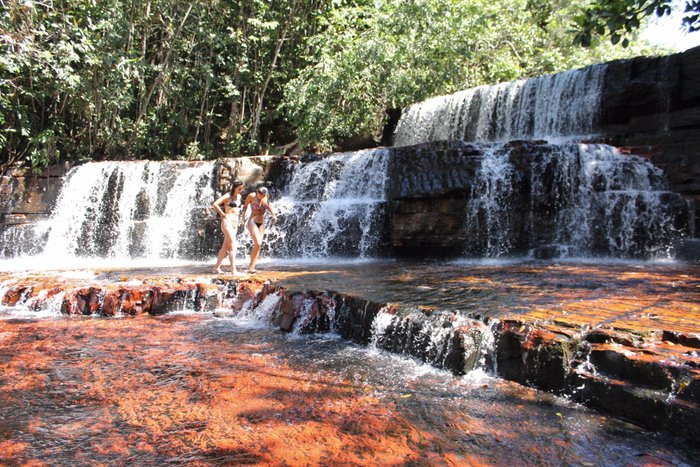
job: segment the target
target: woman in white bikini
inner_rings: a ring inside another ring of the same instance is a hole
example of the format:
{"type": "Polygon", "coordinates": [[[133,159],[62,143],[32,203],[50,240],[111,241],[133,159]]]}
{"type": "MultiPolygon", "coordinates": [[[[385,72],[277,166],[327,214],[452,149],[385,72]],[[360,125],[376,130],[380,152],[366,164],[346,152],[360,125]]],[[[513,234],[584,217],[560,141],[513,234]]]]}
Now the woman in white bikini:
{"type": "Polygon", "coordinates": [[[255,192],[247,195],[241,214],[241,222],[243,222],[248,206],[251,208],[251,214],[246,226],[254,241],[254,245],[251,251],[249,273],[256,273],[255,267],[258,256],[260,252],[265,231],[264,224],[264,218],[266,210],[271,213],[274,223],[277,223],[277,217],[270,204],[268,198],[268,190],[264,187],[259,187],[255,192]]]}
{"type": "Polygon", "coordinates": [[[218,255],[217,261],[213,271],[216,275],[222,273],[220,266],[227,254],[228,255],[232,274],[237,274],[235,263],[236,235],[240,210],[242,204],[241,193],[244,187],[243,181],[235,180],[232,185],[231,192],[224,194],[211,205],[222,218],[221,225],[221,229],[224,235],[224,240],[218,255]]]}

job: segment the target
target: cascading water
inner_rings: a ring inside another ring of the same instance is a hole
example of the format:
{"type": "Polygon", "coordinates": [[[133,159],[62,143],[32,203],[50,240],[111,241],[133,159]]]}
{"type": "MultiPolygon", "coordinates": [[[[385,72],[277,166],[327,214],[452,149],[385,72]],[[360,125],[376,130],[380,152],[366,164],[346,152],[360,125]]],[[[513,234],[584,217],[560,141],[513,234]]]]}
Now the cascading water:
{"type": "Polygon", "coordinates": [[[671,192],[662,172],[640,157],[626,155],[607,145],[577,145],[570,142],[593,138],[598,130],[602,91],[608,69],[605,63],[530,79],[473,88],[450,95],[436,97],[404,109],[395,132],[395,144],[403,147],[416,144],[445,141],[473,142],[472,149],[483,153],[480,165],[476,167],[473,178],[462,184],[468,191],[463,234],[465,255],[486,257],[519,256],[529,251],[539,258],[562,256],[644,258],[667,258],[673,256],[673,243],[692,232],[692,214],[687,202],[679,195],[671,192]],[[503,144],[508,141],[537,139],[565,142],[561,145],[519,142],[522,146],[532,145],[534,152],[523,158],[516,144],[503,144]]]}
{"type": "Polygon", "coordinates": [[[449,311],[432,311],[427,313],[418,309],[400,310],[394,313],[382,308],[377,314],[372,322],[370,343],[372,347],[418,358],[436,367],[449,369],[456,373],[464,373],[476,370],[492,370],[495,363],[493,356],[494,338],[492,329],[477,320],[449,311]]]}
{"type": "Polygon", "coordinates": [[[248,325],[263,326],[269,326],[278,310],[281,297],[279,294],[274,293],[268,295],[257,305],[251,300],[243,304],[238,312],[235,316],[237,321],[248,325]]]}
{"type": "MultiPolygon", "coordinates": [[[[267,224],[267,255],[278,258],[374,257],[386,252],[394,198],[425,196],[437,190],[450,190],[465,199],[462,235],[465,255],[486,257],[521,256],[531,252],[540,258],[559,256],[604,256],[642,258],[665,258],[672,254],[672,244],[690,231],[690,210],[681,196],[671,192],[662,172],[641,157],[626,155],[607,145],[523,143],[458,144],[440,152],[421,152],[421,147],[377,149],[307,159],[293,166],[279,198],[271,200],[280,217],[277,225],[267,224]],[[444,179],[431,171],[446,170],[444,179]]],[[[213,163],[106,162],[81,165],[69,173],[50,219],[24,231],[3,231],[3,256],[44,253],[54,261],[79,257],[205,259],[213,251],[214,235],[206,236],[215,218],[205,210],[214,198],[212,185],[213,163]]],[[[250,248],[250,235],[239,234],[239,257],[250,248]]]]}
{"type": "MultiPolygon", "coordinates": [[[[37,225],[32,232],[34,251],[21,248],[8,242],[3,250],[5,257],[25,253],[35,254],[42,252],[52,258],[98,257],[103,258],[184,258],[197,257],[196,244],[196,229],[192,228],[204,214],[203,209],[210,204],[214,195],[211,186],[213,163],[184,164],[136,161],[88,163],[78,166],[69,172],[51,218],[37,225]]],[[[24,244],[28,239],[22,238],[24,244]]]]}
{"type": "Polygon", "coordinates": [[[386,200],[387,166],[390,152],[384,148],[350,153],[334,154],[316,161],[300,164],[295,168],[290,181],[280,199],[274,201],[274,206],[278,210],[280,222],[268,228],[267,239],[273,256],[284,257],[322,258],[332,256],[354,256],[365,257],[376,254],[383,228],[384,209],[386,200]]]}
{"type": "Polygon", "coordinates": [[[622,154],[614,147],[603,145],[571,144],[567,145],[541,145],[536,152],[523,154],[511,145],[485,146],[483,158],[472,187],[466,218],[467,253],[496,257],[546,246],[554,250],[554,255],[635,257],[650,258],[669,257],[674,240],[686,234],[689,229],[689,206],[681,196],[668,190],[668,184],[661,170],[640,157],[622,154]]]}
{"type": "Polygon", "coordinates": [[[43,289],[34,294],[30,288],[23,290],[14,303],[7,303],[5,299],[7,293],[17,286],[18,281],[16,278],[0,282],[0,317],[18,317],[25,316],[35,318],[42,318],[59,316],[61,315],[63,300],[66,292],[62,290],[52,289],[43,289]]]}
{"type": "Polygon", "coordinates": [[[484,142],[493,142],[517,139],[546,139],[587,135],[595,131],[602,84],[606,69],[605,63],[580,69],[523,80],[473,88],[450,95],[437,97],[413,105],[404,110],[395,132],[394,141],[397,146],[403,146],[438,140],[458,140],[484,142]]]}
{"type": "Polygon", "coordinates": [[[43,246],[38,243],[42,236],[36,231],[46,229],[28,228],[22,225],[18,226],[12,225],[6,227],[0,234],[0,258],[27,255],[32,255],[39,254],[42,250],[43,246]]]}
{"type": "Polygon", "coordinates": [[[466,232],[483,232],[485,236],[485,256],[490,257],[497,257],[508,253],[511,249],[510,219],[512,204],[514,168],[509,161],[508,152],[501,150],[497,147],[485,147],[482,163],[472,188],[466,216],[466,232]]]}

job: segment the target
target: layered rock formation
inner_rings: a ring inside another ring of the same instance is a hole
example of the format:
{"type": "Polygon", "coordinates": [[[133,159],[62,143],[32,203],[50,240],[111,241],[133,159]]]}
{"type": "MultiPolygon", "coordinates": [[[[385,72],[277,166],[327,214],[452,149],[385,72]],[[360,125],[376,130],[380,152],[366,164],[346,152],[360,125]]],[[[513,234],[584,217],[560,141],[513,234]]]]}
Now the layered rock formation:
{"type": "Polygon", "coordinates": [[[638,158],[621,154],[611,147],[602,145],[552,145],[544,142],[516,141],[505,144],[474,144],[457,141],[444,141],[394,148],[388,173],[387,191],[390,219],[388,232],[390,245],[395,253],[419,256],[432,255],[469,256],[522,256],[532,252],[537,257],[547,258],[562,255],[647,257],[670,250],[673,240],[690,234],[692,221],[687,202],[681,195],[667,191],[668,185],[660,171],[638,158]]]}
{"type": "MultiPolygon", "coordinates": [[[[413,357],[461,375],[480,367],[501,377],[563,395],[631,421],[648,429],[670,432],[695,444],[700,438],[700,342],[693,332],[694,325],[660,327],[655,332],[640,324],[628,313],[611,310],[617,325],[584,326],[553,309],[548,311],[551,319],[542,319],[543,309],[495,320],[468,313],[377,302],[356,295],[325,290],[294,290],[273,281],[225,278],[206,279],[198,275],[165,279],[148,278],[139,280],[117,277],[110,281],[76,282],[72,284],[49,278],[22,279],[5,289],[0,299],[5,307],[24,307],[38,311],[50,307],[60,309],[60,313],[111,317],[116,315],[157,314],[180,311],[211,312],[219,316],[234,316],[265,321],[285,331],[299,333],[334,332],[361,345],[370,345],[392,352],[413,357]]],[[[654,311],[673,324],[673,313],[659,308],[654,311]]]]}
{"type": "Polygon", "coordinates": [[[634,153],[647,155],[653,163],[663,169],[671,182],[673,190],[679,192],[695,202],[696,217],[700,210],[700,157],[700,82],[697,78],[700,73],[700,46],[685,52],[668,56],[622,60],[608,63],[601,101],[600,126],[603,140],[617,146],[628,146],[634,153]]]}
{"type": "Polygon", "coordinates": [[[697,76],[700,71],[700,46],[685,52],[662,57],[643,57],[614,61],[528,80],[474,88],[448,96],[436,97],[403,110],[401,119],[385,128],[385,135],[393,134],[400,144],[456,139],[475,142],[546,138],[556,140],[608,143],[647,157],[667,174],[673,191],[681,193],[694,204],[695,218],[700,212],[700,203],[696,202],[700,194],[700,87],[697,76]]]}
{"type": "MultiPolygon", "coordinates": [[[[65,210],[84,210],[59,219],[50,227],[79,231],[77,238],[61,239],[63,243],[73,240],[80,256],[119,256],[127,253],[131,258],[155,253],[147,251],[153,246],[147,244],[148,230],[154,227],[155,218],[168,218],[167,207],[170,197],[183,195],[167,191],[180,182],[182,189],[192,191],[194,201],[203,199],[204,205],[191,206],[191,212],[185,214],[191,219],[183,219],[191,235],[185,239],[177,239],[181,245],[174,246],[169,256],[201,257],[215,254],[221,242],[221,234],[218,220],[208,206],[217,196],[228,191],[234,177],[241,179],[251,188],[271,177],[277,177],[278,165],[273,157],[261,157],[221,159],[210,163],[187,163],[178,161],[157,163],[129,162],[102,163],[91,170],[80,172],[73,188],[61,207],[65,210]],[[181,174],[187,175],[187,169],[202,166],[211,182],[203,195],[196,195],[198,181],[178,180],[181,174]],[[115,243],[123,243],[122,251],[115,251],[115,243]],[[82,198],[74,192],[83,190],[82,198]],[[127,226],[128,232],[118,233],[127,226]],[[78,225],[64,225],[71,222],[78,225]]],[[[11,257],[23,254],[34,255],[42,252],[50,229],[48,222],[41,228],[37,228],[39,221],[48,221],[54,213],[68,172],[72,168],[80,169],[86,166],[65,164],[51,167],[41,174],[35,174],[27,169],[11,169],[0,178],[0,257],[11,257]]],[[[192,200],[184,198],[174,200],[176,207],[192,200]]]]}
{"type": "Polygon", "coordinates": [[[71,177],[71,187],[63,197],[49,229],[35,229],[21,206],[29,206],[34,219],[46,219],[56,200],[59,177],[47,192],[12,191],[23,179],[50,184],[49,178],[4,177],[5,189],[15,194],[4,205],[6,223],[21,219],[25,224],[3,226],[3,256],[41,252],[46,242],[55,254],[108,257],[148,257],[204,259],[215,255],[221,242],[220,222],[209,207],[214,198],[228,190],[234,176],[251,185],[269,183],[278,204],[280,222],[268,230],[268,242],[273,256],[465,256],[489,257],[534,255],[541,258],[568,256],[664,257],[673,253],[674,240],[690,235],[692,220],[685,198],[668,190],[668,183],[661,171],[639,157],[622,154],[610,146],[516,141],[504,144],[472,144],[459,141],[444,141],[354,153],[300,158],[235,159],[191,166],[179,162],[150,164],[118,163],[92,166],[77,175],[100,177],[81,193],[82,180],[71,177]]]}
{"type": "MultiPolygon", "coordinates": [[[[69,164],[52,166],[40,174],[35,174],[29,169],[10,169],[0,177],[0,239],[4,232],[8,232],[6,239],[12,239],[26,251],[31,251],[33,237],[31,231],[36,223],[48,219],[59,195],[65,175],[72,166],[69,164]]],[[[8,241],[0,245],[0,255],[7,255],[8,241]]]]}

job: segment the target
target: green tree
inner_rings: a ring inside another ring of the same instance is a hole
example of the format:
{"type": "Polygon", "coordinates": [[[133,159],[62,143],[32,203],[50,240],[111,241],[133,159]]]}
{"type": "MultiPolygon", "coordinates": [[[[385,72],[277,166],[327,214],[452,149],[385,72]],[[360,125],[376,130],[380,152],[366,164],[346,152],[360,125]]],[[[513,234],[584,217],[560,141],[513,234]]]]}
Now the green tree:
{"type": "MultiPolygon", "coordinates": [[[[430,97],[484,84],[490,84],[559,71],[625,55],[604,44],[588,51],[573,46],[568,28],[568,17],[580,3],[561,0],[516,0],[499,2],[491,0],[382,0],[372,4],[335,9],[328,15],[322,32],[311,39],[313,56],[308,59],[310,64],[288,83],[283,104],[289,119],[303,143],[322,149],[332,149],[338,141],[360,135],[372,135],[382,128],[386,109],[399,108],[430,97]]],[[[648,51],[650,48],[638,47],[626,55],[648,51]]]]}
{"type": "Polygon", "coordinates": [[[386,109],[400,107],[428,97],[473,86],[547,73],[642,51],[637,46],[624,51],[601,43],[590,49],[571,46],[571,34],[567,31],[568,15],[589,0],[576,0],[573,5],[561,0],[221,0],[0,0],[0,168],[19,161],[39,169],[56,160],[209,158],[261,152],[297,138],[317,148],[333,148],[343,139],[380,130],[386,109]]]}
{"type": "Polygon", "coordinates": [[[323,15],[335,3],[330,0],[231,1],[123,0],[55,0],[51,1],[3,0],[0,4],[0,161],[5,165],[22,160],[39,169],[57,158],[76,159],[210,157],[259,151],[281,118],[277,110],[284,83],[306,64],[303,59],[308,37],[314,34],[323,15]]]}
{"type": "MultiPolygon", "coordinates": [[[[673,0],[596,0],[581,10],[575,21],[575,43],[588,47],[594,43],[594,38],[608,35],[612,44],[620,44],[624,47],[628,47],[634,37],[634,33],[639,29],[645,19],[653,15],[660,17],[671,14],[672,9],[680,7],[680,2],[673,0]]],[[[687,32],[695,32],[700,30],[700,0],[686,0],[682,25],[687,32]]]]}

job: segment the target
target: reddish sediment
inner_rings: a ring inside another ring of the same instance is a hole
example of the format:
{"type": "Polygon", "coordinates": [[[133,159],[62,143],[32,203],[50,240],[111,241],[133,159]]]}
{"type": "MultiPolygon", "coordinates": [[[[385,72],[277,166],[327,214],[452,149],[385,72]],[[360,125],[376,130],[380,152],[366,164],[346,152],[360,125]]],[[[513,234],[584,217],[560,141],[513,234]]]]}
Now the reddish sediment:
{"type": "MultiPolygon", "coordinates": [[[[158,323],[146,315],[119,320],[91,320],[79,319],[24,322],[20,325],[0,320],[0,402],[3,407],[22,410],[29,415],[19,426],[8,426],[11,415],[0,420],[0,461],[41,464],[34,456],[46,458],[56,441],[72,447],[73,453],[56,452],[58,460],[70,456],[75,463],[102,463],[119,459],[128,464],[158,460],[198,465],[211,464],[302,465],[362,465],[368,463],[383,465],[417,461],[427,454],[416,448],[432,436],[409,423],[392,406],[380,401],[365,387],[354,385],[332,376],[302,372],[285,364],[264,345],[239,344],[233,339],[195,339],[185,328],[198,322],[196,316],[179,316],[176,323],[158,323]],[[33,443],[1,438],[10,433],[22,433],[35,439],[33,443]],[[57,423],[65,412],[79,411],[83,415],[65,424],[57,423]]],[[[449,440],[440,440],[444,449],[450,449],[449,440]]],[[[449,453],[443,460],[456,459],[449,453]]]]}
{"type": "MultiPolygon", "coordinates": [[[[651,269],[647,271],[640,268],[568,266],[516,266],[507,277],[488,277],[485,273],[465,275],[463,271],[424,278],[427,284],[454,288],[456,294],[491,288],[522,296],[515,313],[501,310],[492,317],[478,308],[478,299],[465,311],[477,321],[489,323],[496,337],[494,356],[499,377],[565,395],[651,429],[677,433],[696,443],[700,436],[700,282],[696,265],[651,269]]],[[[359,279],[349,279],[353,293],[314,289],[331,271],[283,271],[262,273],[252,277],[190,275],[164,276],[111,275],[112,280],[68,280],[47,276],[23,277],[7,289],[1,302],[8,307],[30,302],[39,309],[41,303],[63,292],[61,311],[67,314],[112,316],[117,315],[161,314],[185,308],[200,311],[240,310],[244,305],[255,306],[272,293],[279,295],[271,321],[286,332],[299,325],[304,332],[327,332],[329,316],[336,316],[335,329],[344,337],[366,345],[371,337],[371,323],[380,309],[397,311],[403,305],[363,297],[359,279]],[[310,283],[310,288],[300,288],[301,283],[310,283]]],[[[482,339],[483,326],[463,325],[455,328],[455,341],[465,347],[444,366],[458,374],[469,371],[474,361],[466,345],[482,339]]],[[[422,280],[419,274],[403,271],[396,277],[410,284],[422,280]]],[[[418,307],[426,316],[436,312],[435,302],[418,307]]]]}

